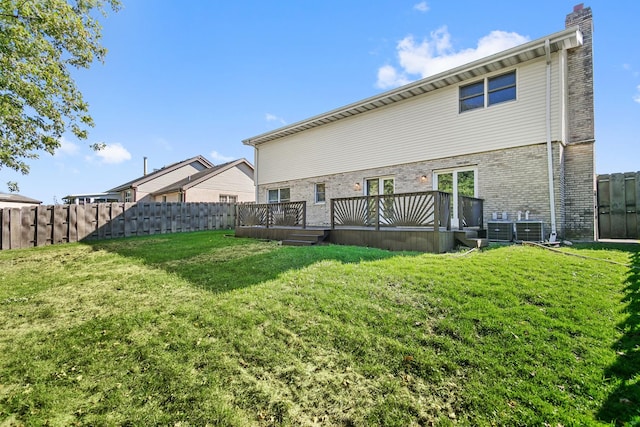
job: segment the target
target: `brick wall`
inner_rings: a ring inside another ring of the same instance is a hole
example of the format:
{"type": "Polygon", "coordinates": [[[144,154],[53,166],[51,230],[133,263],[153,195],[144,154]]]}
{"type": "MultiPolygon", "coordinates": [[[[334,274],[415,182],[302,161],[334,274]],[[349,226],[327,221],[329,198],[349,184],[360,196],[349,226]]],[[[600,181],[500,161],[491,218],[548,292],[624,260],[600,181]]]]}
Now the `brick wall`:
{"type": "MultiPolygon", "coordinates": [[[[523,147],[407,164],[317,177],[309,179],[281,182],[259,187],[259,203],[265,203],[267,189],[287,187],[291,189],[291,201],[307,201],[307,221],[309,225],[326,226],[330,225],[330,199],[335,198],[361,196],[365,179],[378,177],[393,176],[395,181],[395,193],[432,191],[434,172],[448,169],[477,167],[478,197],[484,199],[484,221],[491,220],[493,212],[507,212],[510,219],[516,219],[518,211],[530,211],[530,220],[543,220],[547,238],[550,231],[551,220],[548,193],[547,158],[546,144],[542,143],[523,147]],[[326,204],[314,204],[314,185],[321,182],[326,186],[326,204]]],[[[560,178],[561,168],[559,144],[553,144],[555,196],[556,202],[556,222],[560,222],[560,178]]],[[[562,232],[560,223],[558,232],[562,232]]]]}
{"type": "Polygon", "coordinates": [[[565,232],[566,238],[576,240],[593,240],[595,223],[595,187],[594,162],[594,142],[589,142],[568,144],[565,150],[565,177],[566,187],[565,202],[566,228],[565,232]]]}
{"type": "Polygon", "coordinates": [[[592,13],[590,8],[578,8],[567,16],[565,22],[567,28],[578,26],[583,36],[583,45],[568,51],[567,56],[568,80],[568,143],[575,142],[590,141],[594,139],[594,106],[593,83],[593,59],[592,38],[593,28],[592,13]]]}
{"type": "Polygon", "coordinates": [[[565,24],[567,28],[578,26],[583,35],[583,45],[568,51],[567,58],[568,93],[567,98],[567,146],[565,150],[565,169],[564,173],[565,189],[565,232],[567,239],[590,240],[594,239],[595,213],[595,172],[594,149],[595,136],[594,127],[593,55],[592,43],[593,25],[591,9],[578,5],[566,18],[565,24]]]}

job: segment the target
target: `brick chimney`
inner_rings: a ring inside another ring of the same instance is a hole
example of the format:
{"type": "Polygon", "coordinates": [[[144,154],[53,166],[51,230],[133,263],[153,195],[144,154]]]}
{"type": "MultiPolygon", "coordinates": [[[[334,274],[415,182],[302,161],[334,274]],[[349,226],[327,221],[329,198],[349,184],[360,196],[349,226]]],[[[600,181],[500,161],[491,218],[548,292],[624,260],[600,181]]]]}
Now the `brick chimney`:
{"type": "Polygon", "coordinates": [[[586,240],[593,240],[595,236],[595,160],[594,151],[595,141],[594,116],[593,61],[592,38],[593,26],[591,9],[579,3],[565,19],[566,28],[579,27],[583,37],[583,45],[567,51],[567,81],[568,85],[567,106],[567,145],[564,151],[564,185],[562,190],[564,201],[564,211],[560,213],[564,218],[564,236],[569,239],[586,240]]]}
{"type": "Polygon", "coordinates": [[[565,21],[566,28],[579,27],[583,37],[583,45],[568,51],[567,58],[568,84],[568,143],[591,141],[595,140],[594,119],[593,61],[592,39],[593,27],[592,13],[590,7],[585,8],[582,3],[573,7],[573,12],[567,15],[565,21]]]}

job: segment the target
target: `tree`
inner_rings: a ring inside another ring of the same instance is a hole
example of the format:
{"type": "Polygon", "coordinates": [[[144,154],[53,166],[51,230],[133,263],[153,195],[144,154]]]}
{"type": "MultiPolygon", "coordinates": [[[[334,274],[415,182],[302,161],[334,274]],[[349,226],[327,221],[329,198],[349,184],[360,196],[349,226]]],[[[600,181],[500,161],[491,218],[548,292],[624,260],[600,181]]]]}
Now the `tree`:
{"type": "Polygon", "coordinates": [[[102,63],[107,50],[100,45],[101,27],[95,15],[106,15],[105,4],[116,12],[120,6],[120,0],[0,0],[0,168],[7,167],[27,175],[30,170],[26,160],[37,158],[39,150],[53,154],[60,145],[60,137],[69,130],[79,138],[86,139],[88,135],[87,129],[95,124],[88,111],[88,107],[70,74],[71,69],[89,68],[96,59],[102,63]]]}

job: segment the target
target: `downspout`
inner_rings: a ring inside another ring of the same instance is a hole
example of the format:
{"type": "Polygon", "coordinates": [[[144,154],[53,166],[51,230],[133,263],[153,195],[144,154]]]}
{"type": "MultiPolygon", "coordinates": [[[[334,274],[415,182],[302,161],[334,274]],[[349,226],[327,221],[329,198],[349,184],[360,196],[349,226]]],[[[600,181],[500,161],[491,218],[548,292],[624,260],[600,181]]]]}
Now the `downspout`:
{"type": "Polygon", "coordinates": [[[255,204],[259,203],[259,197],[258,199],[259,191],[258,184],[259,156],[259,150],[257,145],[254,145],[254,175],[255,199],[255,204]]]}
{"type": "Polygon", "coordinates": [[[553,169],[553,161],[551,127],[551,61],[550,42],[548,38],[545,41],[546,67],[546,133],[548,174],[549,196],[551,222],[551,231],[549,239],[550,242],[555,242],[557,237],[557,230],[555,204],[553,169]]]}

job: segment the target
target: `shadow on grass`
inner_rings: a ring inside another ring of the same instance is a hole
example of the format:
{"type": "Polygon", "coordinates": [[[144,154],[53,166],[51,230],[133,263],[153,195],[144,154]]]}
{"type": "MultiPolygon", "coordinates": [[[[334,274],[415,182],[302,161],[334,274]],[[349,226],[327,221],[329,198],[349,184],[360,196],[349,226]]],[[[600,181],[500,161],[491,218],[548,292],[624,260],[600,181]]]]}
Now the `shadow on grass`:
{"type": "Polygon", "coordinates": [[[225,292],[258,284],[275,278],[287,271],[300,269],[324,260],[332,260],[344,263],[354,263],[389,258],[402,255],[417,255],[417,253],[392,252],[383,250],[360,247],[329,245],[305,247],[284,247],[274,242],[268,242],[245,238],[236,238],[228,232],[199,232],[87,242],[95,250],[104,250],[137,260],[145,265],[175,274],[185,279],[195,286],[216,293],[225,292]]]}
{"type": "Polygon", "coordinates": [[[623,301],[626,305],[625,310],[628,314],[626,320],[617,325],[624,334],[615,344],[614,348],[618,355],[617,359],[605,372],[606,377],[620,382],[619,387],[613,391],[598,413],[598,419],[618,425],[640,425],[640,291],[640,252],[637,245],[633,245],[631,262],[634,267],[630,268],[625,290],[626,294],[623,301]]]}

